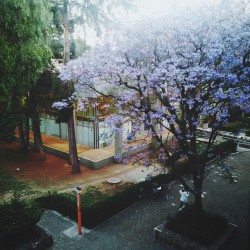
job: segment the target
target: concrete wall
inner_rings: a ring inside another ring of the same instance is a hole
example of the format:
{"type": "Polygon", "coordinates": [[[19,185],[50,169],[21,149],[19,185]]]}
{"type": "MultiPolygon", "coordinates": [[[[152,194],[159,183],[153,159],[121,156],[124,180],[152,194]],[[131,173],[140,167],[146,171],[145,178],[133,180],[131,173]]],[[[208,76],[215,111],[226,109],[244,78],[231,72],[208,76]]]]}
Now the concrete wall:
{"type": "MultiPolygon", "coordinates": [[[[42,133],[60,138],[61,139],[68,140],[68,131],[67,124],[65,123],[56,124],[55,119],[53,116],[46,115],[48,116],[40,118],[41,122],[40,123],[40,128],[42,133]]],[[[75,128],[76,140],[78,144],[81,144],[94,148],[94,125],[93,121],[77,121],[75,125],[75,128]]],[[[109,145],[113,143],[114,137],[114,131],[105,125],[103,121],[99,121],[99,144],[101,148],[104,144],[109,145]]]]}
{"type": "Polygon", "coordinates": [[[76,124],[76,129],[75,131],[76,135],[76,139],[78,144],[82,144],[90,147],[94,147],[94,135],[93,126],[93,122],[87,121],[77,121],[76,124]]]}
{"type": "MultiPolygon", "coordinates": [[[[81,121],[77,120],[75,127],[75,131],[77,144],[82,144],[94,148],[94,144],[95,145],[99,144],[99,148],[110,145],[114,143],[115,131],[111,128],[105,125],[104,121],[98,121],[99,132],[99,143],[93,141],[95,137],[94,134],[94,121],[91,120],[87,121],[81,121]]],[[[57,124],[55,121],[55,117],[50,115],[46,115],[40,118],[41,122],[40,124],[41,132],[49,135],[57,137],[61,139],[68,140],[68,131],[67,124],[63,123],[57,124]]],[[[123,140],[126,141],[129,132],[131,132],[132,125],[131,120],[123,124],[123,140]]],[[[164,122],[166,125],[167,123],[165,120],[164,122]]],[[[98,138],[95,139],[98,140],[98,138]]]]}

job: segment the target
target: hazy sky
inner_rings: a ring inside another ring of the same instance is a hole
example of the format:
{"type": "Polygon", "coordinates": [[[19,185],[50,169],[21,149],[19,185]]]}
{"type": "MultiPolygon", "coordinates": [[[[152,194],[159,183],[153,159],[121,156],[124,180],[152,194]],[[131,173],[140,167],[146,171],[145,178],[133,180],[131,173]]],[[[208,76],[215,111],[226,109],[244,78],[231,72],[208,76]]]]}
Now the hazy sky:
{"type": "MultiPolygon", "coordinates": [[[[163,13],[167,10],[171,10],[172,7],[174,10],[178,10],[178,8],[188,8],[186,7],[194,8],[203,6],[209,4],[217,4],[221,2],[223,0],[134,0],[134,4],[135,3],[137,7],[136,11],[130,11],[129,13],[122,11],[124,10],[119,11],[117,16],[125,21],[128,22],[128,20],[134,20],[146,18],[149,16],[158,15],[163,13]]],[[[89,30],[86,37],[88,43],[91,44],[95,43],[97,39],[97,37],[95,36],[93,31],[89,30]]],[[[232,0],[228,0],[226,1],[230,1],[232,0]]]]}
{"type": "Polygon", "coordinates": [[[138,11],[133,15],[152,15],[156,13],[160,13],[167,9],[171,8],[192,7],[196,7],[201,6],[205,4],[217,4],[221,2],[221,0],[135,0],[135,2],[138,6],[138,11]]]}

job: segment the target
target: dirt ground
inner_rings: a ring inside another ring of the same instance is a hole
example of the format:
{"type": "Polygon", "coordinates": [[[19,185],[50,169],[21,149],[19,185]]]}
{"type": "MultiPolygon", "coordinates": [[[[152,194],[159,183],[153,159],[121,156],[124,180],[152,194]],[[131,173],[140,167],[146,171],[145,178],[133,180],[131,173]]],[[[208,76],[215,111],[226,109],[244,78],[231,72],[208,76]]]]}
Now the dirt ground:
{"type": "Polygon", "coordinates": [[[46,160],[42,160],[40,154],[30,149],[30,151],[26,153],[22,152],[21,146],[17,141],[10,144],[0,144],[0,156],[1,168],[7,171],[13,175],[18,179],[25,182],[31,188],[40,192],[47,192],[48,190],[67,191],[74,190],[75,185],[79,185],[84,188],[84,187],[92,185],[97,186],[103,191],[108,192],[112,192],[120,190],[130,183],[138,181],[144,178],[148,174],[157,174],[155,169],[144,169],[138,166],[118,164],[112,164],[97,170],[93,170],[85,166],[81,166],[81,173],[77,174],[71,174],[71,166],[67,160],[61,158],[47,153],[46,156],[46,160]],[[122,178],[121,184],[108,184],[107,179],[113,177],[122,178]]]}

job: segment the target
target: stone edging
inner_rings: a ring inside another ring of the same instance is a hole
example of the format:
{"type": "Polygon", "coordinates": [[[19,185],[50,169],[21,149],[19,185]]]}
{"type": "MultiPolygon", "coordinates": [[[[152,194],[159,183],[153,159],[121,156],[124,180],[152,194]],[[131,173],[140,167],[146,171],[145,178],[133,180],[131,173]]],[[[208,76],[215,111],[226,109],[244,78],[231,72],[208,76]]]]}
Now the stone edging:
{"type": "Polygon", "coordinates": [[[218,237],[218,238],[212,245],[208,246],[204,246],[190,239],[172,231],[165,228],[166,221],[154,228],[154,232],[155,238],[161,240],[177,247],[181,249],[205,250],[209,250],[218,249],[222,246],[229,240],[230,240],[237,228],[237,225],[231,224],[233,223],[228,223],[228,224],[223,234],[218,237]]]}

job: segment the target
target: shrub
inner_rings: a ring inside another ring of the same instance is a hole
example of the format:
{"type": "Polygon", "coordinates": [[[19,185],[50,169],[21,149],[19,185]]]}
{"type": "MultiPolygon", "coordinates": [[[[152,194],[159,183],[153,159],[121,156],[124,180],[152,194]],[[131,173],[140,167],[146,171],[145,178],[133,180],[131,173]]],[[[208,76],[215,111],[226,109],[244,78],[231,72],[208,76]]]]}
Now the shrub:
{"type": "Polygon", "coordinates": [[[235,152],[237,145],[234,140],[228,140],[226,141],[221,143],[213,146],[212,152],[214,155],[215,156],[222,155],[226,153],[230,153],[235,152]]]}
{"type": "Polygon", "coordinates": [[[235,133],[239,132],[242,128],[245,128],[246,124],[246,123],[239,121],[235,121],[237,122],[233,122],[222,126],[221,129],[221,130],[229,132],[235,133]]]}
{"type": "Polygon", "coordinates": [[[15,243],[17,244],[21,242],[29,236],[33,231],[35,225],[40,219],[42,214],[42,210],[35,201],[31,201],[27,202],[14,198],[8,203],[4,203],[0,205],[0,246],[4,246],[8,245],[9,246],[15,243]],[[13,243],[13,236],[15,237],[15,241],[13,243]]]}
{"type": "Polygon", "coordinates": [[[84,205],[85,202],[86,205],[86,200],[84,201],[84,194],[82,197],[83,206],[82,210],[84,215],[83,219],[83,223],[86,227],[90,227],[90,228],[96,225],[102,221],[110,217],[129,206],[137,201],[138,201],[138,188],[136,184],[135,186],[131,186],[129,187],[125,190],[108,196],[104,199],[93,203],[89,206],[84,205]]]}
{"type": "Polygon", "coordinates": [[[246,128],[250,128],[250,117],[245,117],[243,121],[246,126],[246,128]]]}
{"type": "Polygon", "coordinates": [[[213,145],[212,150],[211,148],[211,153],[209,159],[206,153],[201,153],[198,158],[200,162],[208,161],[213,159],[219,156],[224,156],[222,155],[233,153],[231,152],[236,152],[237,146],[237,145],[234,140],[230,140],[226,141],[216,145],[213,145]]]}
{"type": "Polygon", "coordinates": [[[51,192],[47,192],[49,193],[45,196],[40,197],[36,199],[36,200],[41,207],[48,210],[53,210],[57,211],[63,215],[71,218],[75,220],[77,220],[77,216],[76,212],[77,210],[76,197],[77,196],[72,193],[63,193],[51,192]]]}
{"type": "MultiPolygon", "coordinates": [[[[124,191],[119,192],[115,194],[109,195],[102,193],[98,188],[94,187],[88,187],[85,192],[81,195],[81,199],[82,221],[83,225],[88,228],[92,228],[102,221],[110,217],[125,208],[132,204],[138,200],[138,188],[136,185],[132,185],[124,191]]],[[[49,193],[48,195],[41,197],[37,199],[38,203],[44,208],[58,211],[65,216],[67,216],[77,221],[77,213],[76,194],[70,193],[71,194],[61,193],[49,193]]]]}
{"type": "Polygon", "coordinates": [[[173,216],[169,216],[165,225],[166,228],[198,242],[205,245],[208,245],[214,242],[223,231],[226,228],[227,220],[221,216],[210,213],[203,210],[198,212],[195,210],[194,206],[189,206],[173,216]]]}
{"type": "Polygon", "coordinates": [[[84,202],[84,206],[89,207],[93,206],[97,203],[99,203],[103,202],[106,198],[107,200],[108,194],[105,194],[98,189],[99,188],[92,186],[88,186],[85,191],[82,195],[81,198],[84,202]]]}

